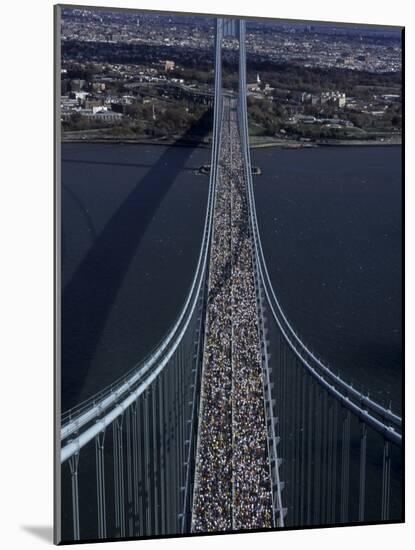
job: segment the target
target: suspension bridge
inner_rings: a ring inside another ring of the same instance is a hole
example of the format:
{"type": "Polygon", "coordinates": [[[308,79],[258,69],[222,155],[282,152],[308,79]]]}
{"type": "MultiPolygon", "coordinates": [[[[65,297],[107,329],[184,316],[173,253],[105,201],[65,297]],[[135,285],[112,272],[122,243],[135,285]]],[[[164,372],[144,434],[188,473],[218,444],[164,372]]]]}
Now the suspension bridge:
{"type": "Polygon", "coordinates": [[[303,341],[280,306],[277,289],[273,288],[262,248],[255,204],[247,123],[245,21],[232,19],[216,20],[214,114],[210,178],[204,228],[196,270],[182,310],[161,343],[126,375],[89,399],[60,416],[60,447],[62,506],[58,540],[110,539],[258,529],[396,520],[401,518],[402,482],[402,417],[334,372],[303,341]],[[227,36],[239,40],[239,93],[222,90],[222,42],[227,36]]]}

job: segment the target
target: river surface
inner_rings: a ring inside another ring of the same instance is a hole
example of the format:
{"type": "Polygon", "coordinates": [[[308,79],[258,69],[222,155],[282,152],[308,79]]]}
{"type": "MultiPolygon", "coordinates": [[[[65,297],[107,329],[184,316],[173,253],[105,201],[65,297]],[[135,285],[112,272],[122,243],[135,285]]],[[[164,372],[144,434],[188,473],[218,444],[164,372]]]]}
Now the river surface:
{"type": "Polygon", "coordinates": [[[390,400],[395,411],[401,408],[402,345],[401,224],[401,147],[333,147],[299,150],[264,149],[253,151],[253,163],[261,167],[264,175],[255,178],[257,211],[265,256],[269,266],[270,276],[281,304],[292,324],[303,339],[324,361],[348,380],[388,405],[390,400]]]}
{"type": "MultiPolygon", "coordinates": [[[[184,300],[196,266],[203,226],[209,177],[196,174],[199,165],[211,162],[209,149],[144,145],[63,144],[62,153],[62,411],[66,410],[92,395],[128,371],[158,343],[175,319],[184,300]]],[[[349,147],[293,150],[263,149],[253,151],[253,163],[261,167],[262,175],[254,178],[257,207],[263,246],[272,282],[289,319],[313,350],[346,378],[362,385],[380,399],[391,400],[395,410],[400,408],[402,356],[401,333],[401,147],[349,147]]]]}
{"type": "Polygon", "coordinates": [[[199,252],[207,201],[208,177],[195,174],[200,165],[209,161],[210,150],[200,148],[128,145],[64,144],[62,148],[62,411],[66,410],[92,395],[124,374],[157,345],[178,314],[191,283],[199,252]]]}

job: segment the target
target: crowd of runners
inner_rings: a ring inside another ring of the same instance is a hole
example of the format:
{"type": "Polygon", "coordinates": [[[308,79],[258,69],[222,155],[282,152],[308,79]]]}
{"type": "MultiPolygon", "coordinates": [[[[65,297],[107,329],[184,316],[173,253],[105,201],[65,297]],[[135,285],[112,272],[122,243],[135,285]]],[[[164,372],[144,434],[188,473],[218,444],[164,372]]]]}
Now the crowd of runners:
{"type": "Polygon", "coordinates": [[[272,527],[271,483],[268,456],[259,337],[258,333],[252,245],[250,237],[245,175],[235,107],[233,100],[225,99],[224,114],[221,135],[221,144],[213,226],[210,265],[206,331],[202,381],[202,389],[192,521],[192,530],[200,532],[249,529],[272,527]]]}

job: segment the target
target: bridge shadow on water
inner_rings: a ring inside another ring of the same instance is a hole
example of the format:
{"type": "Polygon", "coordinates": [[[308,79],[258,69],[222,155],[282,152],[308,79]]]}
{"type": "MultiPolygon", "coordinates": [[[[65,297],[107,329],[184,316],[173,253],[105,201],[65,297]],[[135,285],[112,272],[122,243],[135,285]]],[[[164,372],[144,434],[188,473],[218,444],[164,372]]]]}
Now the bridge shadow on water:
{"type": "Polygon", "coordinates": [[[194,134],[196,130],[201,139],[208,134],[211,111],[207,112],[191,126],[187,132],[162,154],[158,160],[139,181],[110,219],[95,241],[62,293],[61,299],[62,315],[62,336],[61,403],[62,411],[68,410],[86,397],[81,393],[105,325],[130,264],[147,229],[161,203],[194,150],[194,147],[189,147],[189,136],[194,134]],[[166,165],[170,167],[168,180],[159,177],[160,167],[166,165]],[[181,154],[177,155],[177,146],[181,146],[181,154]]]}
{"type": "MultiPolygon", "coordinates": [[[[141,163],[121,162],[116,162],[101,160],[98,161],[89,159],[88,160],[74,159],[66,158],[61,160],[64,163],[74,164],[78,165],[82,164],[89,165],[101,165],[127,167],[147,168],[151,168],[154,166],[150,164],[141,163]]],[[[174,143],[174,147],[175,146],[183,144],[184,145],[189,145],[184,141],[184,137],[174,143]]],[[[194,166],[186,168],[189,171],[193,171],[198,169],[199,167],[194,166]]],[[[163,146],[167,146],[170,144],[166,144],[163,146]]],[[[149,145],[155,145],[150,143],[149,143],[149,145]]]]}

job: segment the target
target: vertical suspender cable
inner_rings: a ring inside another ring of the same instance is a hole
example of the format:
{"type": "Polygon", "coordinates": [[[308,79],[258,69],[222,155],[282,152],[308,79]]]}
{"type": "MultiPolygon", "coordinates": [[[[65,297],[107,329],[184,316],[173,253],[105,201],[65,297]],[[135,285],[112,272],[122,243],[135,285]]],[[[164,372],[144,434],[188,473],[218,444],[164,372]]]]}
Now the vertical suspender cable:
{"type": "Polygon", "coordinates": [[[364,521],[365,513],[365,499],[366,477],[366,458],[367,436],[367,427],[365,423],[361,422],[360,449],[360,463],[359,486],[359,521],[364,521]]]}
{"type": "Polygon", "coordinates": [[[314,511],[313,509],[314,524],[318,524],[320,521],[320,508],[321,486],[321,469],[322,447],[322,435],[321,431],[322,425],[321,405],[322,397],[321,388],[317,386],[316,391],[315,409],[314,413],[316,421],[315,441],[314,464],[314,511]]]}
{"type": "Polygon", "coordinates": [[[313,452],[313,408],[314,384],[310,378],[309,383],[308,415],[308,434],[307,467],[307,525],[311,525],[312,521],[311,509],[312,491],[312,474],[313,470],[312,468],[313,462],[312,458],[313,452]]]}
{"type": "Polygon", "coordinates": [[[78,478],[79,453],[75,453],[74,455],[70,457],[69,462],[71,477],[72,503],[73,525],[73,536],[74,540],[80,540],[80,533],[79,510],[79,501],[78,478]]]}
{"type": "Polygon", "coordinates": [[[328,461],[329,446],[328,442],[329,438],[328,433],[328,405],[327,401],[328,397],[327,392],[324,392],[322,406],[322,412],[323,410],[322,419],[322,470],[321,475],[322,479],[321,488],[321,496],[320,519],[320,523],[323,524],[327,521],[326,511],[327,493],[327,477],[328,467],[327,469],[328,461]]]}
{"type": "Polygon", "coordinates": [[[381,519],[385,521],[389,519],[390,503],[390,475],[391,467],[390,446],[390,442],[384,439],[383,462],[382,485],[382,500],[381,519]]]}
{"type": "Polygon", "coordinates": [[[97,490],[97,502],[98,524],[98,538],[102,539],[106,538],[106,521],[105,482],[104,459],[104,452],[105,430],[95,436],[96,460],[96,468],[97,490]]]}
{"type": "Polygon", "coordinates": [[[127,479],[127,497],[128,507],[127,511],[128,523],[128,532],[129,536],[133,536],[134,533],[133,528],[133,519],[134,521],[133,512],[133,493],[132,470],[132,462],[131,429],[131,408],[129,407],[126,411],[126,445],[127,479]]]}
{"type": "Polygon", "coordinates": [[[124,415],[121,415],[115,420],[117,437],[118,455],[119,462],[118,463],[119,492],[119,510],[120,532],[120,537],[125,537],[125,505],[124,482],[124,467],[123,444],[123,419],[124,415]]]}
{"type": "Polygon", "coordinates": [[[342,432],[342,457],[341,480],[341,503],[340,522],[345,524],[348,520],[349,500],[349,480],[350,458],[350,426],[351,414],[349,410],[343,411],[342,432]]]}
{"type": "Polygon", "coordinates": [[[332,482],[333,456],[334,435],[333,433],[334,429],[333,424],[334,417],[332,400],[330,399],[328,403],[328,409],[327,414],[328,418],[327,433],[327,448],[328,452],[327,459],[326,471],[327,487],[326,508],[325,512],[326,516],[326,520],[328,524],[332,523],[333,519],[332,510],[332,502],[333,496],[332,491],[333,487],[332,482]]]}
{"type": "Polygon", "coordinates": [[[112,423],[113,445],[113,463],[114,485],[114,496],[115,518],[115,528],[118,529],[120,528],[120,524],[119,495],[119,477],[118,473],[119,469],[119,456],[118,452],[117,431],[117,422],[112,423]]]}
{"type": "Polygon", "coordinates": [[[306,453],[306,384],[306,376],[304,371],[302,372],[301,381],[302,390],[301,405],[302,414],[301,423],[301,465],[300,486],[301,490],[300,497],[300,524],[304,526],[305,518],[305,494],[306,480],[305,475],[306,453]]]}
{"type": "Polygon", "coordinates": [[[139,524],[138,520],[139,512],[139,478],[138,441],[137,410],[138,404],[136,400],[131,407],[131,416],[132,438],[132,447],[133,469],[133,485],[134,507],[134,516],[133,535],[139,535],[139,524]]]}

